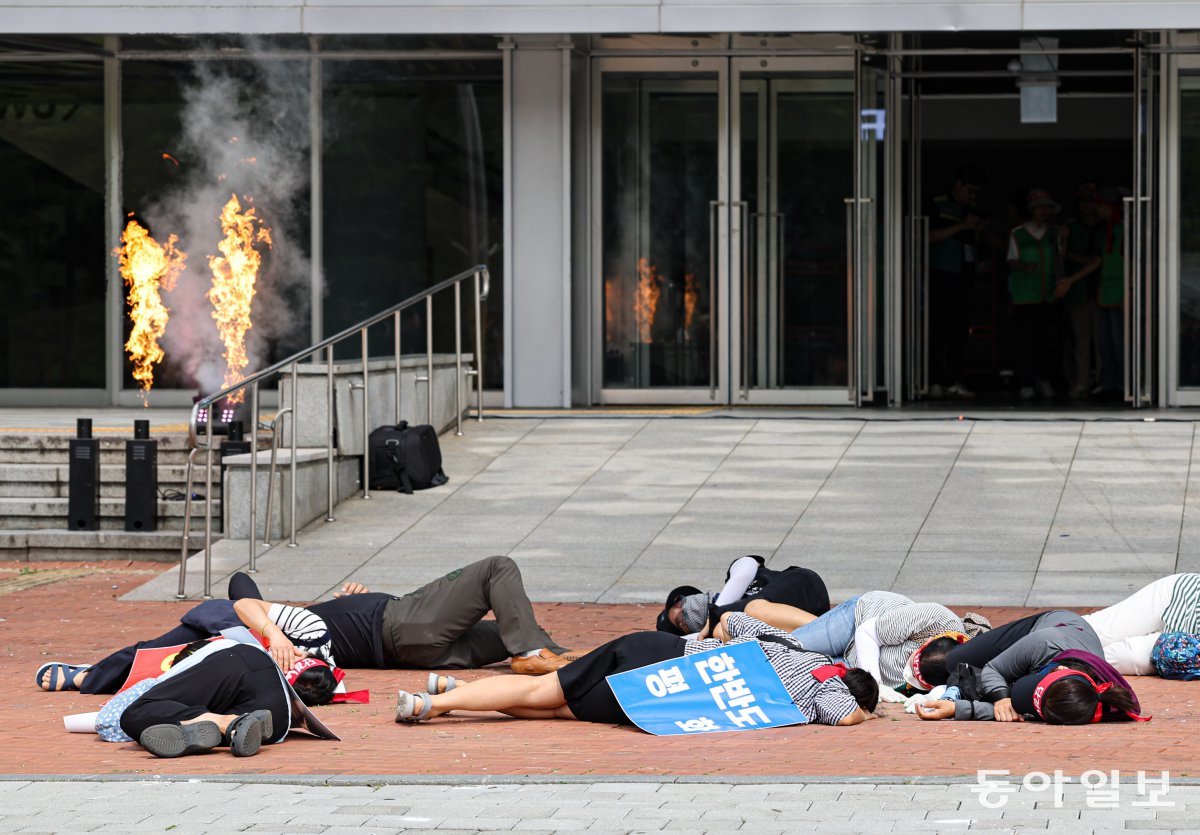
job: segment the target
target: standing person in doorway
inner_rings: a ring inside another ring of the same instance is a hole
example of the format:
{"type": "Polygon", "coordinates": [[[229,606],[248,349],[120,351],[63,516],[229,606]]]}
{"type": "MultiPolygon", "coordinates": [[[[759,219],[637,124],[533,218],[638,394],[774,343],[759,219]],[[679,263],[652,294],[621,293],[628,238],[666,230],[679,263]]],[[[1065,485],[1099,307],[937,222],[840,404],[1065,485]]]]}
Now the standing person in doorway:
{"type": "Polygon", "coordinates": [[[1060,298],[1070,337],[1064,341],[1064,363],[1069,384],[1069,397],[1074,400],[1086,397],[1092,386],[1092,330],[1096,292],[1096,271],[1100,265],[1099,254],[1104,241],[1105,229],[1100,220],[1096,199],[1098,188],[1094,182],[1084,182],[1076,191],[1077,215],[1067,225],[1065,252],[1065,269],[1077,271],[1072,279],[1061,279],[1056,287],[1056,296],[1060,298]]]}
{"type": "Polygon", "coordinates": [[[964,362],[969,328],[978,235],[987,221],[979,214],[976,205],[979,193],[985,184],[983,173],[976,165],[963,166],[956,174],[953,186],[946,194],[936,196],[927,211],[930,218],[929,255],[931,285],[930,296],[925,302],[931,306],[931,377],[930,396],[934,398],[951,397],[970,398],[974,395],[964,384],[964,362]]]}
{"type": "Polygon", "coordinates": [[[1028,220],[1011,231],[1007,257],[1010,270],[1009,287],[1013,309],[1014,337],[1020,399],[1029,400],[1038,395],[1049,400],[1056,395],[1051,380],[1057,367],[1059,329],[1056,287],[1061,276],[1060,261],[1066,230],[1052,224],[1051,219],[1061,208],[1046,189],[1035,188],[1025,196],[1028,220]]]}
{"type": "Polygon", "coordinates": [[[1121,195],[1116,189],[1104,188],[1097,194],[1097,208],[1102,227],[1103,237],[1099,253],[1100,264],[1094,323],[1094,329],[1099,369],[1099,397],[1104,400],[1121,401],[1124,396],[1124,333],[1123,312],[1125,283],[1123,241],[1124,232],[1121,195]]]}

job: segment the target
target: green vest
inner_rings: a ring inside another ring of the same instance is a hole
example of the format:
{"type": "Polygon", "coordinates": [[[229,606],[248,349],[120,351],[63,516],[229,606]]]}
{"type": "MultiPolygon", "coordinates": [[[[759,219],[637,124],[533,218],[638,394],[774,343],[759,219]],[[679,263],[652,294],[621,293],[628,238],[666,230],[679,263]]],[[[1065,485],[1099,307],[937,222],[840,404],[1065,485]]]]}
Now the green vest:
{"type": "Polygon", "coordinates": [[[1119,307],[1123,304],[1125,284],[1125,269],[1123,247],[1123,224],[1118,223],[1113,226],[1112,233],[1114,243],[1112,252],[1102,252],[1102,261],[1097,302],[1101,307],[1119,307]]]}
{"type": "Polygon", "coordinates": [[[1013,270],[1010,275],[1010,291],[1013,305],[1036,304],[1054,302],[1054,286],[1057,279],[1057,229],[1049,225],[1041,239],[1037,239],[1022,225],[1013,230],[1012,235],[1017,245],[1020,264],[1032,264],[1036,266],[1035,270],[1013,270]]]}
{"type": "MultiPolygon", "coordinates": [[[[930,246],[930,268],[935,271],[958,274],[962,272],[966,257],[965,245],[959,233],[930,246]]],[[[940,195],[934,198],[934,211],[938,214],[939,225],[954,225],[960,222],[966,217],[968,208],[956,202],[948,195],[940,195]]]]}

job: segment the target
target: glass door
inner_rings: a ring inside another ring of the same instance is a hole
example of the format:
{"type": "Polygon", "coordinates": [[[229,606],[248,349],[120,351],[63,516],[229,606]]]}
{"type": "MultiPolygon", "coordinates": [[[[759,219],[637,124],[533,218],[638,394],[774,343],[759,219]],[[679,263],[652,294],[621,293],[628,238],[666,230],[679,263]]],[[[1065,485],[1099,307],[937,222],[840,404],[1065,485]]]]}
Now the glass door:
{"type": "Polygon", "coordinates": [[[874,356],[867,343],[873,333],[869,283],[874,274],[874,259],[870,256],[873,207],[865,189],[871,184],[855,172],[868,170],[856,142],[857,102],[853,56],[833,58],[780,59],[748,58],[733,60],[731,250],[732,369],[734,402],[767,403],[858,404],[874,369],[864,358],[874,356]]]}
{"type": "Polygon", "coordinates": [[[725,101],[726,59],[614,58],[594,61],[593,242],[598,341],[596,379],[600,380],[600,403],[728,403],[728,385],[722,370],[726,361],[727,327],[724,304],[727,270],[729,207],[728,203],[725,101]]]}

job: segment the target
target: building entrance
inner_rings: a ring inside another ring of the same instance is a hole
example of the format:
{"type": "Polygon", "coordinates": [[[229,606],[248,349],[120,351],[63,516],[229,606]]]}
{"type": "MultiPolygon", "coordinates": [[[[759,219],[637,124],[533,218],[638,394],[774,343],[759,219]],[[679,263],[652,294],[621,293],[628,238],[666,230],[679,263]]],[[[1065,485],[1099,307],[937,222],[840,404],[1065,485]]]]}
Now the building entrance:
{"type": "Polygon", "coordinates": [[[841,57],[651,59],[605,58],[594,61],[593,256],[597,401],[612,403],[847,403],[872,393],[864,359],[869,353],[869,285],[873,277],[875,164],[855,133],[864,87],[852,53],[841,57]]]}
{"type": "Polygon", "coordinates": [[[992,406],[1142,406],[1151,402],[1157,328],[1153,308],[1154,258],[1152,69],[1136,49],[1067,47],[1059,54],[1056,40],[1040,44],[1013,34],[1014,53],[1000,52],[1005,36],[993,36],[995,49],[972,54],[906,55],[904,173],[906,246],[904,339],[906,399],[937,404],[965,400],[992,406]],[[1036,238],[1044,233],[1056,243],[1043,245],[1036,238]]]}

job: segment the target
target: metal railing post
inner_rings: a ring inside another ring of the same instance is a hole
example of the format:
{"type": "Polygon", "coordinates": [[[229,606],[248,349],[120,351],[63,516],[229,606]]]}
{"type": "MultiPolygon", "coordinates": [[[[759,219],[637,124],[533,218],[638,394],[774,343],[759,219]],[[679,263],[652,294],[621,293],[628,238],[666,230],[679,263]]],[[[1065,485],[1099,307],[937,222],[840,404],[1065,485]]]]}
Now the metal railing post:
{"type": "Polygon", "coordinates": [[[211,599],[211,557],[212,539],[213,447],[213,438],[212,431],[216,411],[215,402],[209,406],[206,422],[206,438],[207,444],[205,452],[206,457],[205,526],[204,584],[204,599],[211,599]]]}
{"type": "Polygon", "coordinates": [[[363,438],[363,465],[362,469],[363,477],[362,489],[363,493],[363,499],[370,499],[369,487],[370,463],[369,434],[370,434],[368,364],[368,332],[366,326],[360,330],[362,360],[363,406],[362,420],[363,438]]]}
{"type": "MultiPolygon", "coordinates": [[[[292,408],[284,408],[279,411],[271,424],[272,432],[272,443],[269,470],[269,476],[264,530],[263,545],[269,547],[271,544],[270,540],[271,532],[274,482],[277,466],[277,453],[280,433],[284,417],[292,413],[292,408]]],[[[282,531],[282,514],[281,516],[281,533],[282,531]]]]}
{"type": "Polygon", "coordinates": [[[186,599],[185,591],[187,552],[190,540],[190,532],[194,470],[193,469],[195,455],[197,450],[193,448],[189,452],[186,465],[184,519],[181,541],[180,573],[178,589],[176,599],[186,599]]]}
{"type": "Polygon", "coordinates": [[[455,415],[457,436],[463,436],[462,421],[463,402],[461,389],[462,379],[461,318],[461,282],[456,282],[454,286],[455,321],[455,396],[456,410],[455,415]]]}
{"type": "Polygon", "coordinates": [[[298,402],[297,398],[298,390],[298,363],[293,363],[291,369],[291,382],[292,419],[290,428],[290,532],[289,547],[297,547],[296,532],[297,528],[296,511],[297,465],[297,433],[298,428],[297,411],[298,402]]]}
{"type": "Polygon", "coordinates": [[[258,381],[251,385],[251,418],[250,435],[251,453],[250,478],[249,543],[249,551],[248,572],[252,574],[257,572],[256,564],[257,542],[257,460],[258,445],[257,440],[259,393],[258,381]]]}
{"type": "Polygon", "coordinates": [[[481,316],[480,272],[476,271],[473,278],[474,282],[475,341],[475,354],[474,358],[477,401],[477,421],[483,422],[483,394],[481,316]]]}
{"type": "Polygon", "coordinates": [[[426,317],[427,371],[427,424],[433,425],[433,391],[434,387],[433,374],[433,298],[430,294],[426,299],[426,317]]]}
{"type": "Polygon", "coordinates": [[[394,357],[395,367],[394,371],[395,391],[395,424],[399,425],[401,417],[401,312],[397,310],[394,314],[394,357]]]}
{"type": "Polygon", "coordinates": [[[334,383],[333,379],[334,357],[334,347],[330,344],[327,348],[327,362],[326,385],[327,407],[327,472],[328,490],[326,523],[335,521],[334,513],[335,495],[335,471],[333,443],[334,437],[334,383]]]}

